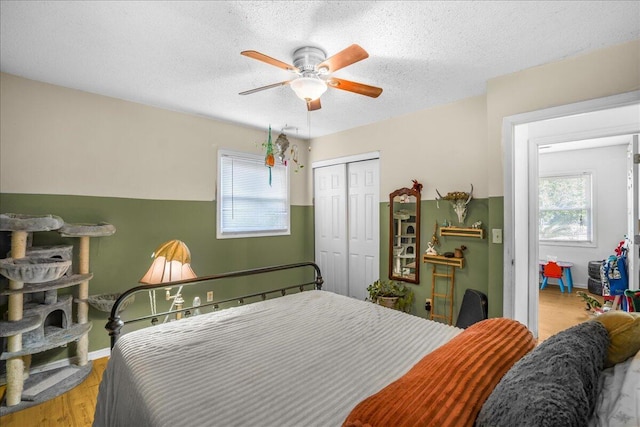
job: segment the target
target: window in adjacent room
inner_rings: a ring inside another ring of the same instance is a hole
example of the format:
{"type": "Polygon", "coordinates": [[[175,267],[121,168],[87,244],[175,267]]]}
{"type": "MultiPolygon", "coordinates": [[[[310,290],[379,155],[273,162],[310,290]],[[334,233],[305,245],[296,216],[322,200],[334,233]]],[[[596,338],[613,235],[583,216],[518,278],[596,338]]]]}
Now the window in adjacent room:
{"type": "Polygon", "coordinates": [[[578,174],[539,177],[539,239],[541,242],[592,243],[594,234],[594,229],[592,198],[592,173],[586,172],[578,174]]]}
{"type": "Polygon", "coordinates": [[[286,235],[290,234],[289,181],[287,167],[277,160],[275,166],[271,168],[271,186],[269,182],[269,169],[265,164],[264,156],[225,150],[219,150],[218,157],[217,220],[217,238],[255,237],[264,236],[286,235]]]}

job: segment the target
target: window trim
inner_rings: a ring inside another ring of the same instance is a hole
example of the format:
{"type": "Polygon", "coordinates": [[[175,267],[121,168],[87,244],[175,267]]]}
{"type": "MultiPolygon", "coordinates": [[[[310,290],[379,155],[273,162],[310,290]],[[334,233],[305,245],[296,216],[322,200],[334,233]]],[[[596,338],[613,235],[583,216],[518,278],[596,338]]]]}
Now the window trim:
{"type": "Polygon", "coordinates": [[[289,167],[278,159],[275,159],[276,167],[281,167],[285,169],[286,185],[286,206],[287,226],[285,230],[267,230],[247,232],[222,232],[221,227],[222,214],[221,191],[222,181],[221,177],[222,165],[222,157],[242,158],[253,161],[257,160],[264,161],[264,157],[262,154],[250,153],[226,149],[219,149],[217,157],[217,171],[216,176],[217,180],[216,187],[216,235],[217,239],[249,238],[254,237],[287,236],[291,234],[291,196],[289,167]]]}
{"type": "Polygon", "coordinates": [[[538,230],[537,236],[539,245],[551,246],[580,247],[584,248],[589,247],[597,247],[597,206],[596,183],[596,174],[594,170],[588,169],[583,170],[558,172],[551,172],[543,175],[539,175],[539,179],[557,177],[557,178],[568,177],[574,177],[588,175],[590,176],[591,186],[591,235],[591,240],[587,241],[557,240],[548,240],[540,239],[539,220],[540,209],[539,194],[538,197],[538,206],[537,210],[538,220],[537,224],[538,230]]]}

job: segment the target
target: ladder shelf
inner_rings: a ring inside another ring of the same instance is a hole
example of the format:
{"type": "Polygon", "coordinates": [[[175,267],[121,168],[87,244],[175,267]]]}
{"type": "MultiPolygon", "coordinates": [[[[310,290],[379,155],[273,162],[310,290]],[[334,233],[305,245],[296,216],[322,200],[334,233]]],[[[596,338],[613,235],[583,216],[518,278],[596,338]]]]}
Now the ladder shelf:
{"type": "Polygon", "coordinates": [[[438,255],[431,255],[425,254],[423,257],[423,262],[432,264],[432,288],[431,293],[433,301],[430,317],[431,320],[436,319],[441,319],[451,325],[453,318],[453,308],[455,276],[455,269],[464,267],[464,258],[451,258],[438,255]],[[438,292],[437,285],[437,279],[446,279],[446,293],[438,292]],[[445,309],[443,313],[436,312],[439,304],[448,305],[448,310],[445,309]],[[446,272],[438,272],[438,267],[446,267],[446,272]]]}

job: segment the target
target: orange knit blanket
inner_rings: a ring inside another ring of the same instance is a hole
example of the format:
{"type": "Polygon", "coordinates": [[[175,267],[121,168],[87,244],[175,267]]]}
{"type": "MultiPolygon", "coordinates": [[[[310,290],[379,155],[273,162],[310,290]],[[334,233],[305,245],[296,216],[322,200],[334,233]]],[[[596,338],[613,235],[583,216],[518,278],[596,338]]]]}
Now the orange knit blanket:
{"type": "Polygon", "coordinates": [[[514,320],[503,318],[493,318],[474,324],[447,343],[427,355],[400,378],[358,404],[343,423],[343,427],[422,426],[454,427],[472,426],[483,404],[502,377],[516,361],[535,347],[535,340],[526,327],[514,320]]]}

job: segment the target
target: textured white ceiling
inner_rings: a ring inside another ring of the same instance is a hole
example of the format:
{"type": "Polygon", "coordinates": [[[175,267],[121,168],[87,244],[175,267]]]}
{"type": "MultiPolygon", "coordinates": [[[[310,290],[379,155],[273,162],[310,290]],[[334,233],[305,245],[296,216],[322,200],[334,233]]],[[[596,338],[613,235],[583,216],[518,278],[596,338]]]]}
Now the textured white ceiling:
{"type": "Polygon", "coordinates": [[[484,93],[487,79],[640,38],[640,1],[431,1],[425,2],[321,1],[143,1],[139,2],[99,1],[1,1],[0,6],[0,69],[4,72],[80,90],[260,128],[294,126],[301,138],[325,135],[484,93]],[[254,50],[291,64],[294,49],[307,45],[323,48],[329,57],[355,42],[368,51],[371,57],[336,72],[334,76],[384,88],[383,94],[376,99],[330,88],[321,98],[323,109],[310,113],[310,129],[305,105],[287,85],[241,97],[238,92],[290,79],[289,72],[240,55],[242,50],[254,50]]]}

